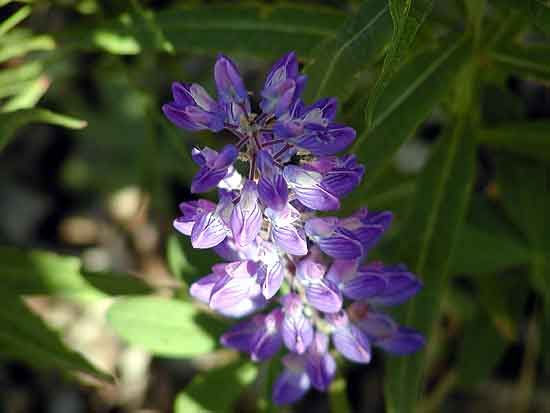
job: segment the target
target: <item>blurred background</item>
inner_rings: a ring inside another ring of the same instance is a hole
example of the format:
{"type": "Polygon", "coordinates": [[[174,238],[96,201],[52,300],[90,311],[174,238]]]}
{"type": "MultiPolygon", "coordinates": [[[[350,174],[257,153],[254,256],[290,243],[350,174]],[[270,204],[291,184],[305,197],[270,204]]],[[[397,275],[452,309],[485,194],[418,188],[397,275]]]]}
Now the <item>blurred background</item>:
{"type": "MultiPolygon", "coordinates": [[[[222,260],[209,252],[197,252],[171,227],[179,202],[192,199],[188,185],[197,168],[189,156],[194,143],[218,148],[233,141],[231,135],[184,132],[165,120],[159,107],[170,99],[171,81],[197,82],[214,92],[213,63],[218,52],[231,56],[242,70],[248,90],[259,91],[271,64],[290,49],[296,51],[310,80],[305,97],[337,95],[341,104],[337,119],[356,128],[359,139],[353,149],[366,167],[365,184],[346,200],[343,214],[361,206],[395,212],[394,226],[372,258],[406,263],[425,280],[426,288],[399,316],[406,317],[431,339],[422,357],[409,362],[423,372],[421,399],[416,405],[420,412],[550,412],[550,67],[550,4],[542,0],[463,0],[413,1],[408,14],[392,16],[390,8],[405,2],[379,0],[355,1],[202,1],[0,0],[0,299],[0,412],[229,412],[286,411],[271,407],[266,384],[270,372],[216,346],[217,335],[231,324],[211,315],[191,320],[201,331],[183,334],[176,319],[159,326],[146,319],[107,317],[108,308],[121,296],[159,296],[192,306],[186,292],[189,283],[209,273],[211,265],[222,260]],[[161,344],[130,330],[134,326],[164,340],[161,344]],[[332,69],[325,83],[318,76],[332,69]]],[[[342,373],[328,394],[311,392],[292,412],[382,412],[399,397],[392,384],[400,367],[376,351],[372,364],[365,366],[339,362],[342,373]]]]}

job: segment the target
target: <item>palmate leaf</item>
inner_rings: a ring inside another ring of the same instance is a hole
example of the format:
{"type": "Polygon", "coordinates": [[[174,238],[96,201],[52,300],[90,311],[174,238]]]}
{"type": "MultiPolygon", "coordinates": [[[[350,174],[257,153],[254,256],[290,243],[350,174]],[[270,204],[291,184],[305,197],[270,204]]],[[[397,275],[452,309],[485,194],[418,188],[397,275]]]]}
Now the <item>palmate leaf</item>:
{"type": "Polygon", "coordinates": [[[115,21],[100,25],[91,25],[84,28],[76,27],[58,35],[58,42],[66,48],[73,49],[92,49],[99,48],[113,54],[136,54],[147,48],[159,48],[158,31],[162,32],[163,39],[172,46],[175,52],[224,53],[232,55],[246,55],[273,58],[294,49],[302,58],[308,57],[314,47],[335,34],[343,22],[343,14],[332,9],[285,4],[277,5],[243,4],[235,5],[216,5],[181,7],[163,10],[153,16],[149,16],[149,21],[154,18],[155,31],[141,18],[137,19],[129,14],[123,15],[115,21]]]}
{"type": "Polygon", "coordinates": [[[3,293],[0,296],[3,307],[0,313],[0,355],[25,362],[33,366],[60,369],[67,372],[81,371],[95,376],[104,380],[112,380],[112,376],[98,369],[94,366],[80,354],[69,349],[62,342],[58,334],[49,328],[39,317],[29,310],[19,297],[3,293]]]}
{"type": "Polygon", "coordinates": [[[389,6],[393,24],[393,34],[389,49],[385,58],[381,73],[373,89],[370,94],[366,112],[367,125],[371,125],[374,119],[374,109],[381,94],[386,87],[390,79],[397,69],[415,38],[417,32],[431,10],[433,5],[433,0],[389,0],[389,6]]]}
{"type": "MultiPolygon", "coordinates": [[[[425,334],[429,343],[435,322],[438,318],[441,301],[446,289],[453,250],[465,216],[474,173],[475,157],[475,143],[467,110],[471,97],[466,95],[461,98],[461,113],[453,130],[438,143],[428,163],[418,178],[416,193],[413,199],[409,217],[400,235],[402,256],[410,268],[424,281],[424,289],[403,310],[402,320],[404,324],[418,329],[425,334]]],[[[426,350],[409,357],[389,360],[385,389],[388,411],[404,413],[414,411],[424,381],[426,350]]],[[[472,74],[461,80],[474,82],[472,74]]],[[[472,66],[468,66],[468,74],[473,72],[472,66]]]]}
{"type": "Polygon", "coordinates": [[[83,298],[105,297],[107,295],[143,294],[151,292],[151,288],[137,278],[124,274],[115,274],[111,272],[82,272],[80,260],[76,257],[63,256],[49,252],[35,250],[31,251],[25,251],[10,247],[0,247],[0,281],[3,291],[16,295],[44,295],[83,298]]]}
{"type": "Polygon", "coordinates": [[[201,373],[194,377],[190,384],[178,395],[175,401],[174,408],[174,413],[192,413],[233,411],[231,406],[235,403],[244,389],[253,382],[257,375],[258,367],[250,362],[237,362],[225,367],[201,373]]]}
{"type": "Polygon", "coordinates": [[[59,114],[46,109],[35,108],[31,109],[23,109],[11,112],[0,113],[0,151],[6,146],[15,135],[16,131],[20,128],[31,123],[45,123],[60,126],[71,129],[81,129],[87,126],[86,121],[59,114]]]}
{"type": "Polygon", "coordinates": [[[377,54],[381,52],[391,34],[391,21],[387,0],[365,0],[357,15],[349,19],[344,25],[336,37],[327,40],[314,50],[311,63],[306,67],[305,71],[308,76],[308,83],[304,99],[308,102],[312,102],[322,97],[329,96],[334,96],[342,100],[346,98],[353,86],[358,74],[372,63],[377,54]]]}
{"type": "Polygon", "coordinates": [[[123,338],[130,343],[157,355],[171,357],[192,357],[207,353],[216,347],[216,335],[220,333],[221,327],[210,322],[211,318],[200,312],[193,303],[180,301],[157,297],[135,297],[120,299],[109,308],[107,319],[112,328],[123,338]],[[213,327],[213,334],[209,333],[208,327],[213,327]]]}
{"type": "Polygon", "coordinates": [[[372,184],[382,169],[390,160],[401,144],[411,137],[418,126],[427,118],[434,108],[452,88],[455,77],[471,52],[471,45],[468,38],[464,37],[444,42],[445,46],[437,50],[421,54],[402,66],[401,70],[394,75],[378,101],[371,126],[366,132],[359,136],[351,151],[357,153],[361,162],[365,164],[369,179],[364,180],[361,190],[356,191],[354,198],[349,202],[358,203],[363,197],[368,185],[372,184]]]}

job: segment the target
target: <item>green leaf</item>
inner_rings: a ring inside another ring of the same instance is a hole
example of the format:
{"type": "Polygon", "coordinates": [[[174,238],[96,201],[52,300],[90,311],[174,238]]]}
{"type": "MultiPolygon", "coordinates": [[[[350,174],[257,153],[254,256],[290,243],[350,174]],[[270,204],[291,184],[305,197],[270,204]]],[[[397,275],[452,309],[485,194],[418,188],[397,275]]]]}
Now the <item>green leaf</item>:
{"type": "Polygon", "coordinates": [[[492,273],[512,267],[520,266],[529,262],[530,258],[529,250],[519,240],[502,235],[492,233],[483,228],[470,225],[465,225],[461,231],[453,253],[452,262],[450,269],[450,274],[485,274],[492,273]]]}
{"type": "Polygon", "coordinates": [[[0,25],[0,37],[4,35],[9,31],[16,26],[27,17],[30,15],[31,10],[32,10],[30,6],[23,6],[9,17],[4,20],[0,25]]]}
{"type": "Polygon", "coordinates": [[[156,297],[134,297],[117,300],[110,308],[107,317],[109,323],[119,335],[131,344],[138,346],[157,355],[172,357],[192,357],[212,351],[216,346],[216,341],[204,328],[200,326],[201,318],[207,317],[202,313],[191,303],[156,297]]]}
{"type": "Polygon", "coordinates": [[[550,5],[547,0],[528,0],[524,6],[525,7],[528,3],[529,10],[529,14],[534,24],[547,34],[550,35],[550,5]]]}
{"type": "Polygon", "coordinates": [[[55,49],[56,45],[54,39],[49,35],[40,35],[34,36],[26,31],[15,31],[15,30],[0,38],[0,64],[10,59],[23,56],[30,52],[37,51],[50,51],[55,49]]]}
{"type": "MultiPolygon", "coordinates": [[[[446,290],[452,254],[465,214],[474,174],[475,156],[475,144],[468,117],[462,114],[451,133],[441,139],[431,156],[430,160],[418,179],[416,192],[413,200],[409,217],[400,235],[402,242],[402,256],[410,268],[424,281],[424,288],[404,309],[403,323],[418,329],[425,334],[429,342],[432,336],[434,324],[438,318],[442,299],[446,290]]],[[[426,349],[412,356],[390,360],[387,371],[385,392],[389,412],[413,412],[422,387],[425,371],[426,349]]]]}
{"type": "Polygon", "coordinates": [[[172,275],[174,275],[177,279],[186,281],[189,286],[188,278],[194,275],[196,270],[194,268],[189,262],[176,235],[173,234],[168,237],[166,248],[166,254],[168,266],[172,275]]]}
{"type": "MultiPolygon", "coordinates": [[[[365,133],[358,137],[352,151],[358,154],[360,161],[365,164],[370,177],[364,182],[374,182],[382,167],[389,161],[400,146],[405,140],[413,135],[416,129],[430,114],[443,97],[447,95],[453,85],[453,81],[471,52],[471,45],[465,37],[457,40],[446,42],[444,47],[434,51],[421,54],[406,64],[394,75],[377,103],[371,128],[365,133]]],[[[364,196],[364,191],[357,191],[357,196],[364,196]]]]}
{"type": "Polygon", "coordinates": [[[326,96],[334,96],[343,100],[348,96],[359,73],[369,65],[374,63],[374,59],[382,50],[390,36],[391,30],[391,21],[388,6],[386,0],[366,0],[362,5],[357,16],[349,19],[335,38],[327,40],[314,50],[312,62],[306,67],[305,71],[308,76],[308,84],[306,90],[305,100],[313,101],[326,96]]]}
{"type": "Polygon", "coordinates": [[[519,45],[514,46],[490,51],[488,57],[500,67],[508,72],[547,83],[550,82],[550,62],[549,49],[545,47],[539,47],[535,46],[527,47],[519,45]]]}
{"type": "Polygon", "coordinates": [[[370,94],[366,112],[367,125],[371,126],[374,120],[374,110],[383,91],[387,86],[389,81],[408,52],[416,36],[416,34],[433,7],[433,0],[389,0],[390,11],[393,23],[393,34],[389,49],[385,58],[381,73],[370,94]]]}
{"type": "MultiPolygon", "coordinates": [[[[314,47],[329,37],[334,36],[343,21],[343,13],[327,8],[285,4],[268,5],[253,4],[223,5],[214,4],[206,6],[181,7],[163,10],[153,16],[156,30],[161,30],[166,43],[173,45],[175,52],[224,53],[233,55],[237,54],[273,58],[278,57],[289,50],[294,50],[303,58],[309,56],[314,47]]],[[[156,47],[158,43],[143,42],[150,30],[143,20],[125,14],[116,20],[101,26],[77,27],[58,35],[58,40],[65,48],[88,49],[98,47],[115,54],[136,54],[148,47],[156,47]]]]}
{"type": "Polygon", "coordinates": [[[253,382],[257,375],[258,367],[250,362],[239,362],[223,368],[208,371],[195,376],[191,382],[177,397],[175,401],[174,408],[175,413],[232,412],[232,406],[238,399],[242,391],[253,382]]]}
{"type": "Polygon", "coordinates": [[[214,264],[219,261],[219,257],[210,250],[198,249],[194,249],[191,244],[189,237],[179,235],[174,235],[169,238],[167,246],[167,256],[170,269],[173,275],[182,280],[188,285],[190,285],[201,277],[211,273],[211,269],[214,264]]]}
{"type": "Polygon", "coordinates": [[[0,260],[2,264],[0,268],[0,282],[4,291],[19,295],[51,295],[69,297],[102,297],[108,294],[124,295],[130,294],[147,293],[152,290],[143,282],[126,274],[115,274],[111,272],[94,272],[90,273],[82,272],[80,260],[76,257],[64,256],[42,251],[24,251],[10,247],[0,247],[0,260]]]}
{"type": "Polygon", "coordinates": [[[330,403],[331,407],[331,411],[341,413],[348,413],[352,411],[349,404],[346,391],[346,381],[343,377],[339,377],[331,383],[329,390],[330,403]]]}
{"type": "Polygon", "coordinates": [[[499,333],[485,313],[474,318],[464,326],[463,339],[458,354],[456,365],[459,384],[470,387],[480,383],[486,380],[506,350],[507,342],[499,333]]]}
{"type": "Polygon", "coordinates": [[[520,229],[528,241],[531,255],[531,278],[533,285],[543,297],[546,310],[550,315],[550,278],[548,274],[550,267],[550,234],[547,230],[550,220],[548,212],[550,208],[550,167],[541,163],[530,161],[516,157],[510,157],[502,156],[497,163],[497,180],[502,193],[502,199],[503,205],[510,218],[520,229]]]}
{"type": "Polygon", "coordinates": [[[0,151],[6,146],[14,136],[18,129],[30,123],[45,123],[60,126],[71,129],[81,129],[87,126],[86,121],[80,120],[44,109],[35,108],[33,109],[23,109],[11,112],[0,113],[0,151]]]}
{"type": "Polygon", "coordinates": [[[539,120],[537,121],[508,123],[504,124],[499,124],[493,127],[481,129],[478,135],[478,141],[493,148],[501,149],[521,155],[527,156],[544,161],[550,162],[550,136],[548,132],[550,129],[550,121],[539,120]]]}
{"type": "Polygon", "coordinates": [[[62,342],[58,334],[49,328],[39,317],[29,310],[19,297],[2,294],[2,302],[3,308],[0,312],[0,353],[4,356],[22,361],[34,366],[59,369],[69,372],[78,371],[84,372],[105,380],[112,380],[112,376],[99,370],[80,354],[69,349],[62,342]]]}

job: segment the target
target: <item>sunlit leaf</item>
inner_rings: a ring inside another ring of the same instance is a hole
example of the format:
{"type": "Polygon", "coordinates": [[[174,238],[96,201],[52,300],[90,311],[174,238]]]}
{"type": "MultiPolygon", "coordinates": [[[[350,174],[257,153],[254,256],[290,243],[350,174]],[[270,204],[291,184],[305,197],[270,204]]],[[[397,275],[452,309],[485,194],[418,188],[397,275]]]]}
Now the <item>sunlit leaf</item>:
{"type": "Polygon", "coordinates": [[[35,123],[45,123],[60,126],[71,129],[81,129],[87,126],[86,121],[80,120],[45,109],[33,108],[35,109],[23,109],[11,112],[0,113],[0,151],[6,146],[14,136],[18,129],[28,124],[35,123]]]}
{"type": "Polygon", "coordinates": [[[207,411],[215,412],[232,411],[231,406],[236,402],[244,388],[252,383],[257,376],[258,366],[249,362],[239,362],[229,366],[201,373],[194,377],[190,384],[176,397],[174,408],[174,413],[201,413],[207,411]]]}
{"type": "Polygon", "coordinates": [[[201,317],[207,317],[197,309],[195,305],[189,302],[185,302],[156,297],[134,297],[117,300],[109,309],[107,318],[110,325],[120,336],[130,343],[158,355],[173,357],[191,357],[206,353],[216,348],[216,339],[208,334],[206,330],[199,325],[201,317]]]}
{"type": "Polygon", "coordinates": [[[4,291],[19,295],[48,295],[81,298],[92,297],[103,297],[107,294],[119,295],[142,294],[150,292],[151,288],[137,278],[124,274],[117,274],[110,272],[82,272],[80,260],[76,257],[63,256],[49,252],[35,250],[31,251],[25,251],[9,247],[0,247],[0,282],[4,291]]]}
{"type": "Polygon", "coordinates": [[[61,340],[58,334],[49,328],[39,317],[29,310],[18,296],[1,294],[3,308],[0,312],[0,354],[24,362],[32,366],[39,366],[45,368],[54,368],[69,372],[79,371],[91,374],[105,380],[113,380],[110,375],[101,371],[94,366],[80,354],[67,348],[61,340]]]}
{"type": "Polygon", "coordinates": [[[31,10],[32,10],[30,6],[23,6],[9,17],[4,20],[0,25],[0,37],[7,33],[9,31],[16,26],[27,17],[30,15],[31,10]]]}

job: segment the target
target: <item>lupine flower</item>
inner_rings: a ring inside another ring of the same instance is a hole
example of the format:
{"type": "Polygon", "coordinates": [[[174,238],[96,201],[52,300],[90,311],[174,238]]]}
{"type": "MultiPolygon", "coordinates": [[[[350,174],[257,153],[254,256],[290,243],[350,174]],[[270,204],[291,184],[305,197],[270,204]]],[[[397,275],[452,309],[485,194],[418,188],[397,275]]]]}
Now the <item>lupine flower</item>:
{"type": "Polygon", "coordinates": [[[202,199],[180,203],[181,216],[174,220],[174,228],[190,238],[194,248],[212,248],[228,262],[214,265],[211,273],[191,284],[190,295],[226,316],[240,318],[254,313],[250,318],[238,323],[221,337],[221,344],[249,354],[254,362],[270,359],[284,348],[288,353],[283,358],[284,370],[275,382],[272,397],[277,404],[294,403],[312,387],[325,392],[336,374],[336,365],[330,350],[331,341],[335,350],[351,361],[365,364],[371,362],[373,346],[396,356],[415,352],[425,344],[421,333],[399,325],[382,311],[383,307],[400,304],[415,295],[423,285],[404,265],[387,266],[377,262],[367,262],[368,254],[391,224],[391,212],[373,212],[363,208],[348,217],[316,216],[316,211],[335,211],[340,208],[341,200],[358,186],[364,175],[364,168],[352,154],[337,156],[355,140],[355,132],[352,128],[336,123],[337,103],[335,98],[326,98],[307,105],[300,99],[307,78],[300,74],[296,55],[292,52],[282,57],[272,68],[258,97],[260,113],[253,112],[249,95],[236,65],[227,56],[220,56],[215,64],[214,73],[218,96],[216,101],[199,85],[175,83],[172,89],[174,101],[163,106],[164,113],[177,126],[191,131],[207,129],[217,132],[225,128],[238,138],[237,142],[226,146],[218,152],[209,148],[193,149],[193,158],[200,168],[192,182],[193,194],[218,189],[219,204],[202,199]],[[232,166],[237,158],[249,162],[248,176],[244,177],[232,166]],[[262,313],[269,303],[269,313],[262,313]]]}

